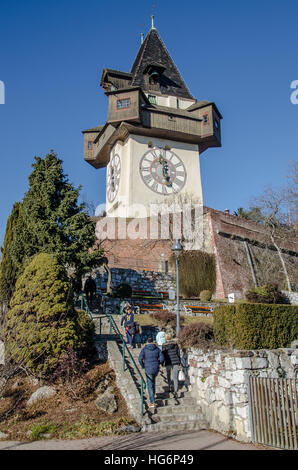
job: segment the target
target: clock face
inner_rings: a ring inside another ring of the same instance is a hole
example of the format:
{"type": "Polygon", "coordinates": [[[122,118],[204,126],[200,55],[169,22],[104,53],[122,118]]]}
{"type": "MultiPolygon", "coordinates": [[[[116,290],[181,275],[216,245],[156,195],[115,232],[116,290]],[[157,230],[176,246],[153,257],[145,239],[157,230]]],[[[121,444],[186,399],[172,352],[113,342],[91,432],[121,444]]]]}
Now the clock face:
{"type": "Polygon", "coordinates": [[[121,165],[120,158],[118,154],[114,154],[110,162],[107,174],[107,195],[109,202],[113,202],[118,192],[120,183],[120,179],[121,165]]]}
{"type": "Polygon", "coordinates": [[[169,195],[180,192],[184,186],[186,181],[186,169],[181,159],[172,151],[155,147],[146,152],[143,156],[140,163],[139,170],[143,181],[149,189],[156,193],[164,195],[169,195]]]}

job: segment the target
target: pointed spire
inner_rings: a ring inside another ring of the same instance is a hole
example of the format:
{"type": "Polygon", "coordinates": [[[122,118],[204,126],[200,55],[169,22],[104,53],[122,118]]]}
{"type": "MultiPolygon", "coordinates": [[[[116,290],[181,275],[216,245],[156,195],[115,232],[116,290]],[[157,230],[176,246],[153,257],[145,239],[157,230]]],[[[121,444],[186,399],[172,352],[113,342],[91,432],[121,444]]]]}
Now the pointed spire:
{"type": "Polygon", "coordinates": [[[144,78],[144,75],[150,66],[154,66],[160,69],[163,69],[160,85],[160,92],[163,94],[171,95],[193,99],[176,66],[169,54],[157,31],[153,24],[153,25],[140,47],[131,69],[132,79],[131,86],[140,86],[144,90],[148,91],[149,87],[148,84],[144,78]]]}
{"type": "Polygon", "coordinates": [[[156,5],[152,4],[152,8],[151,23],[152,21],[151,29],[154,29],[152,30],[156,29],[154,26],[154,10],[155,6],[156,5]]]}
{"type": "Polygon", "coordinates": [[[152,24],[151,29],[156,29],[154,26],[154,16],[152,13],[151,18],[152,24]]]}

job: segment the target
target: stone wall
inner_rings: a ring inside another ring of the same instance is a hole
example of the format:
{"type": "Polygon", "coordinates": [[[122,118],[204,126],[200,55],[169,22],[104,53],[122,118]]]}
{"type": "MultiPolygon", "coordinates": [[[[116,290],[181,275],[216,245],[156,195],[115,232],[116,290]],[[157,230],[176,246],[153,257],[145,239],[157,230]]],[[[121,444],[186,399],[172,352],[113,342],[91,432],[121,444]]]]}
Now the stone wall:
{"type": "MultiPolygon", "coordinates": [[[[153,295],[158,295],[159,292],[168,290],[175,287],[175,281],[173,275],[167,273],[152,271],[118,268],[111,268],[113,288],[123,283],[129,284],[134,289],[150,291],[153,295]]],[[[96,279],[97,289],[106,288],[108,275],[102,268],[96,272],[96,279]]]]}
{"type": "Polygon", "coordinates": [[[189,372],[192,389],[192,395],[197,399],[202,412],[210,428],[245,442],[251,441],[252,436],[250,423],[248,395],[248,381],[249,375],[272,378],[294,378],[294,366],[297,361],[297,349],[286,349],[250,351],[235,351],[229,352],[217,351],[205,353],[191,348],[189,355],[189,372]]]}

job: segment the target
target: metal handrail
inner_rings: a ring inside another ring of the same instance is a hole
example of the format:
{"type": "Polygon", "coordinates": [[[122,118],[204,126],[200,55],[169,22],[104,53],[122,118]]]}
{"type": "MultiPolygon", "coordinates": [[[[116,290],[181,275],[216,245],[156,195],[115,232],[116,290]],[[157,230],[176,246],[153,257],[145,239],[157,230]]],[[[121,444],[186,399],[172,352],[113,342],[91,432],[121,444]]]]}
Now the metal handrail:
{"type": "MultiPolygon", "coordinates": [[[[112,324],[117,333],[122,341],[123,345],[123,369],[125,372],[125,351],[126,349],[131,359],[133,364],[141,379],[141,416],[145,415],[144,414],[143,410],[144,406],[144,391],[146,388],[146,383],[133,357],[126,344],[122,334],[121,333],[116,323],[111,314],[107,314],[105,315],[109,318],[110,324],[110,336],[112,333],[112,324]]],[[[88,305],[87,301],[83,292],[81,292],[81,310],[85,310],[86,312],[90,317],[92,320],[92,315],[88,305]]]]}
{"type": "Polygon", "coordinates": [[[111,314],[106,314],[110,321],[110,336],[112,333],[112,324],[116,331],[122,341],[123,345],[123,369],[125,372],[125,350],[127,351],[134,366],[140,377],[141,381],[141,416],[145,415],[144,414],[144,391],[146,388],[146,383],[133,357],[126,344],[122,334],[121,334],[117,325],[114,319],[111,314]]]}
{"type": "Polygon", "coordinates": [[[85,295],[82,291],[80,294],[81,298],[81,310],[85,310],[87,314],[88,314],[91,319],[93,319],[91,312],[88,305],[87,301],[85,297],[85,295]]]}

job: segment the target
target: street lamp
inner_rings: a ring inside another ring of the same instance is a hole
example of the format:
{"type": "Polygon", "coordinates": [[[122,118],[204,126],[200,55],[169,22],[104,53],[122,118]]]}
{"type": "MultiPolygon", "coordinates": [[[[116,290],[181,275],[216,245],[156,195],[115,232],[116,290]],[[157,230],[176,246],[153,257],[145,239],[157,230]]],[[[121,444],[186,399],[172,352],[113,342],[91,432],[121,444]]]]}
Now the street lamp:
{"type": "Polygon", "coordinates": [[[183,247],[180,241],[180,239],[177,239],[173,244],[171,248],[172,252],[173,252],[176,259],[176,297],[177,301],[176,310],[176,335],[177,337],[180,331],[180,313],[179,292],[179,258],[183,249],[183,247]]]}

